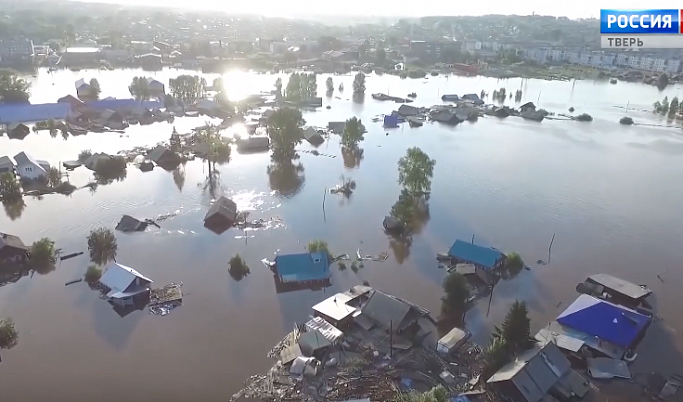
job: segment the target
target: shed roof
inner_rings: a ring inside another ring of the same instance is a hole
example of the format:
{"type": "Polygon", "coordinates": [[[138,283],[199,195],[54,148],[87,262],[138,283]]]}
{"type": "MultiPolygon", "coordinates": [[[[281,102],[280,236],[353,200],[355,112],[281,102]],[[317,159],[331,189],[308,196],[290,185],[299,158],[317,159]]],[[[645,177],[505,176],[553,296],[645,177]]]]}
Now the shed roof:
{"type": "Polygon", "coordinates": [[[14,166],[15,164],[14,160],[8,156],[1,156],[0,159],[0,166],[3,165],[9,164],[14,166]]]}
{"type": "Polygon", "coordinates": [[[353,299],[349,296],[343,293],[339,293],[313,306],[313,310],[335,321],[340,321],[352,315],[356,310],[356,308],[345,304],[353,299]]]}
{"type": "Polygon", "coordinates": [[[288,254],[276,256],[275,261],[278,274],[284,282],[302,282],[328,279],[330,275],[328,257],[326,253],[301,253],[299,254],[288,254]]]}
{"type": "Polygon", "coordinates": [[[488,247],[484,247],[457,239],[448,252],[449,256],[487,268],[493,268],[503,255],[500,251],[488,247]]]}
{"type": "Polygon", "coordinates": [[[651,318],[636,311],[582,293],[566,310],[557,317],[557,322],[567,326],[623,347],[629,347],[645,329],[649,323],[651,318]]]}
{"type": "Polygon", "coordinates": [[[312,330],[304,333],[300,335],[298,342],[302,353],[309,356],[316,352],[318,350],[332,345],[330,341],[318,330],[312,330]]]}
{"type": "Polygon", "coordinates": [[[150,283],[154,282],[134,269],[118,263],[111,263],[106,269],[99,282],[113,291],[125,292],[135,280],[137,278],[139,278],[150,283]]]}
{"type": "Polygon", "coordinates": [[[22,249],[29,249],[18,236],[2,233],[0,233],[0,248],[7,246],[22,249]]]}
{"type": "Polygon", "coordinates": [[[587,280],[603,286],[615,292],[627,297],[634,299],[640,299],[645,297],[652,293],[652,290],[646,287],[640,286],[608,274],[596,274],[588,277],[587,280]]]}
{"type": "Polygon", "coordinates": [[[412,306],[405,302],[397,299],[385,293],[375,290],[365,305],[362,310],[362,314],[367,316],[379,324],[386,328],[393,326],[395,330],[400,328],[402,322],[408,315],[412,308],[412,306]]]}
{"type": "Polygon", "coordinates": [[[147,155],[149,159],[153,161],[158,163],[164,155],[166,153],[171,151],[163,145],[159,145],[156,147],[147,155]]]}
{"type": "Polygon", "coordinates": [[[216,200],[209,210],[205,216],[204,220],[206,221],[216,214],[234,221],[237,215],[237,207],[234,201],[226,197],[222,196],[217,200],[216,200]]]}
{"type": "Polygon", "coordinates": [[[438,342],[439,343],[445,346],[449,349],[451,349],[469,338],[470,334],[465,330],[459,328],[455,327],[441,338],[438,342]]]}
{"type": "Polygon", "coordinates": [[[333,344],[343,337],[343,332],[338,329],[333,325],[320,317],[315,317],[303,325],[309,330],[317,330],[325,336],[325,338],[333,344]]]}

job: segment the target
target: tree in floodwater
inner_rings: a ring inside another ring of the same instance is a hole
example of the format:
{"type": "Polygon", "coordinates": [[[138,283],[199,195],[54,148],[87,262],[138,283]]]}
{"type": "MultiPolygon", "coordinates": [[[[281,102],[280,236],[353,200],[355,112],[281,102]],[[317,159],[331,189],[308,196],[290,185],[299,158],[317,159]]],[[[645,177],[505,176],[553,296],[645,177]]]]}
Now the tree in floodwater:
{"type": "Polygon", "coordinates": [[[92,95],[95,99],[99,99],[99,97],[101,93],[101,88],[99,82],[96,78],[92,78],[89,82],[89,84],[92,89],[92,95]]]}
{"type": "Polygon", "coordinates": [[[0,198],[4,202],[12,202],[18,200],[22,198],[22,191],[21,186],[19,182],[15,176],[10,172],[7,172],[0,174],[0,198]]]}
{"type": "Polygon", "coordinates": [[[355,117],[346,120],[346,121],[344,130],[342,134],[341,143],[343,147],[350,149],[355,148],[364,138],[364,134],[366,130],[365,126],[362,124],[361,120],[355,117]]]}
{"type": "Polygon", "coordinates": [[[57,187],[58,186],[62,183],[62,176],[60,170],[55,167],[49,167],[51,168],[47,171],[46,178],[47,176],[48,185],[53,188],[57,187]]]}
{"type": "Polygon", "coordinates": [[[18,342],[18,334],[15,328],[14,321],[10,318],[6,318],[4,319],[0,319],[0,349],[9,349],[15,346],[18,342]]]}
{"type": "Polygon", "coordinates": [[[361,95],[365,93],[366,87],[366,77],[365,75],[362,71],[357,73],[354,79],[353,84],[353,91],[354,95],[361,95]]]}
{"type": "Polygon", "coordinates": [[[99,228],[91,231],[87,238],[87,242],[91,260],[98,265],[103,265],[111,261],[116,261],[116,258],[118,247],[116,238],[114,234],[110,229],[104,228],[99,228]]]}
{"type": "Polygon", "coordinates": [[[505,262],[500,272],[503,279],[512,279],[516,277],[523,270],[524,266],[524,262],[521,257],[518,253],[513,252],[506,255],[505,262]]]}
{"type": "Polygon", "coordinates": [[[399,159],[398,164],[399,177],[398,182],[414,196],[428,196],[431,189],[431,180],[436,162],[434,159],[432,159],[418,147],[408,148],[405,156],[399,159]]]}
{"type": "Polygon", "coordinates": [[[332,77],[328,77],[326,80],[326,88],[328,93],[331,94],[334,90],[334,86],[333,79],[332,77]]]}
{"type": "MultiPolygon", "coordinates": [[[[443,282],[442,286],[444,291],[444,295],[442,298],[442,313],[450,318],[459,319],[459,320],[463,318],[467,301],[470,296],[470,288],[464,276],[456,272],[452,272],[447,275],[443,282]]],[[[460,320],[457,324],[461,324],[460,320]]]]}
{"type": "Polygon", "coordinates": [[[250,269],[240,255],[236,254],[235,256],[230,259],[229,264],[229,270],[228,268],[229,273],[234,280],[239,282],[246,277],[250,273],[250,269]]]}
{"type": "Polygon", "coordinates": [[[47,238],[42,238],[31,245],[30,250],[30,263],[32,268],[39,273],[44,274],[53,270],[57,257],[57,251],[55,246],[55,242],[47,238]]]}
{"type": "Polygon", "coordinates": [[[302,128],[305,123],[300,110],[293,108],[280,108],[273,113],[268,120],[267,127],[267,132],[271,141],[272,159],[282,161],[296,159],[296,146],[303,141],[302,128]]]}
{"type": "Polygon", "coordinates": [[[188,104],[192,104],[205,97],[207,84],[206,79],[196,75],[195,76],[187,75],[182,75],[169,80],[169,87],[170,91],[175,98],[179,99],[188,104]]]}
{"type": "Polygon", "coordinates": [[[280,99],[283,97],[282,88],[282,79],[278,77],[276,80],[275,84],[276,92],[276,96],[279,100],[280,99]]]}

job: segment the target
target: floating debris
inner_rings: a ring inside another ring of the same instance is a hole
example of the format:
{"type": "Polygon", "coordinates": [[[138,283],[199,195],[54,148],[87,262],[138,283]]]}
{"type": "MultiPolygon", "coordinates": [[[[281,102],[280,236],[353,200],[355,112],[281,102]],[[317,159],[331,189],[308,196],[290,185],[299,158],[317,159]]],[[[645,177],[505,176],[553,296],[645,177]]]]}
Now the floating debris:
{"type": "Polygon", "coordinates": [[[181,287],[183,286],[182,282],[179,284],[172,283],[160,289],[153,289],[150,293],[150,303],[148,309],[151,314],[164,316],[170,313],[170,311],[181,305],[183,296],[181,287]]]}
{"type": "Polygon", "coordinates": [[[60,257],[60,261],[62,261],[73,258],[80,255],[84,254],[84,252],[75,252],[77,253],[73,253],[65,255],[60,257]]]}
{"type": "Polygon", "coordinates": [[[65,287],[66,286],[73,284],[78,283],[83,281],[83,278],[79,278],[74,280],[73,280],[65,283],[65,287]]]}
{"type": "Polygon", "coordinates": [[[357,260],[362,261],[364,260],[368,260],[378,262],[383,262],[387,260],[388,258],[388,254],[387,252],[383,252],[375,256],[370,255],[362,256],[362,252],[360,248],[358,248],[356,254],[357,260]]]}

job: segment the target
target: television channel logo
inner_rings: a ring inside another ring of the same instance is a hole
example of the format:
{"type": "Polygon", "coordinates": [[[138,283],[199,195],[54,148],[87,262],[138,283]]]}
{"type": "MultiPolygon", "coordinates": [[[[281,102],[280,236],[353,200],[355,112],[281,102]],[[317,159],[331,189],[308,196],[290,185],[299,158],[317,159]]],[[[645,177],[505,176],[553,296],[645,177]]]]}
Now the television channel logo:
{"type": "Polygon", "coordinates": [[[681,34],[681,10],[677,9],[628,10],[602,9],[600,15],[600,32],[603,36],[607,34],[614,35],[636,35],[659,34],[681,34]]]}

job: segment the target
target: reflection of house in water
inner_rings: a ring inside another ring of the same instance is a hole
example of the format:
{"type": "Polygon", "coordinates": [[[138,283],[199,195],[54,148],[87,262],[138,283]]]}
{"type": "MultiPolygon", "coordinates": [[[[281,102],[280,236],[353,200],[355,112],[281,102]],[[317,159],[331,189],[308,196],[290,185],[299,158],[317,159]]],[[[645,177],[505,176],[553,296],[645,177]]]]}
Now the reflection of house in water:
{"type": "Polygon", "coordinates": [[[536,334],[536,339],[540,341],[550,340],[556,343],[558,347],[568,354],[581,360],[586,357],[608,357],[616,359],[633,360],[637,357],[635,349],[644,336],[651,322],[651,316],[632,309],[584,294],[582,294],[559,316],[536,334]]]}
{"type": "Polygon", "coordinates": [[[18,237],[10,234],[0,233],[0,263],[20,263],[27,260],[29,247],[24,244],[22,240],[18,237]]]}
{"type": "Polygon", "coordinates": [[[112,263],[106,269],[98,283],[104,288],[108,300],[113,304],[119,306],[129,306],[134,305],[139,302],[144,302],[149,300],[150,286],[153,281],[138,272],[132,268],[116,263],[112,263]]]}
{"type": "Polygon", "coordinates": [[[536,345],[531,349],[522,353],[512,362],[503,367],[486,381],[491,390],[500,395],[504,395],[505,400],[512,402],[551,402],[559,400],[568,400],[575,396],[581,399],[589,390],[587,381],[572,369],[569,360],[563,355],[555,344],[550,341],[536,345]]]}

